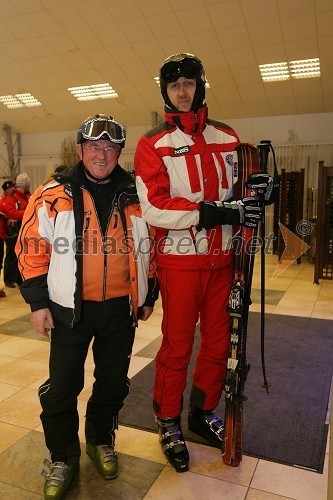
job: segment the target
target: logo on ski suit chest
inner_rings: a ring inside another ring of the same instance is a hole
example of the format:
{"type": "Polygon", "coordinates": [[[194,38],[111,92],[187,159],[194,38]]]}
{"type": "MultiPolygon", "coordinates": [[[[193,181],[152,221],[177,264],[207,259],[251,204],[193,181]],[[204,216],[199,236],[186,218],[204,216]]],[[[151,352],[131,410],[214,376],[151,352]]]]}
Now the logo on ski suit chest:
{"type": "Polygon", "coordinates": [[[73,196],[71,188],[72,187],[68,184],[66,184],[64,188],[64,192],[70,197],[72,198],[73,196]]]}
{"type": "Polygon", "coordinates": [[[175,147],[173,151],[175,155],[177,155],[185,153],[189,153],[190,151],[190,147],[188,146],[181,146],[183,147],[176,148],[175,147]]]}

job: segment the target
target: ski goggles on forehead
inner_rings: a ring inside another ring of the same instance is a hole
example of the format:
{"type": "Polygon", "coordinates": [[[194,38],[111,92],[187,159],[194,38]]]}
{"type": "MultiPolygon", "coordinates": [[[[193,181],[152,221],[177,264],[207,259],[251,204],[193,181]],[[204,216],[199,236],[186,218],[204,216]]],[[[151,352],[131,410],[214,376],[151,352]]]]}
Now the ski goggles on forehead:
{"type": "Polygon", "coordinates": [[[160,74],[163,81],[170,83],[175,81],[182,76],[186,78],[195,79],[201,72],[203,68],[201,64],[198,60],[186,57],[180,59],[178,57],[173,60],[167,61],[161,69],[160,74]]]}
{"type": "Polygon", "coordinates": [[[81,132],[84,139],[89,140],[96,140],[100,139],[103,135],[107,135],[111,142],[119,144],[125,141],[126,136],[124,127],[116,121],[108,120],[91,120],[83,124],[81,128],[81,132]]]}

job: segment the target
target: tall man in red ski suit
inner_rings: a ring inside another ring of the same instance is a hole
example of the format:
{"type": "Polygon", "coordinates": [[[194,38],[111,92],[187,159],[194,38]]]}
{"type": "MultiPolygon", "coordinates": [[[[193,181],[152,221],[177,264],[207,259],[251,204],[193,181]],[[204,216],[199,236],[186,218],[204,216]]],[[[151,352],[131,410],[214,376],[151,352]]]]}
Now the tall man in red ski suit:
{"type": "MultiPolygon", "coordinates": [[[[201,344],[194,371],[188,419],[189,429],[221,448],[223,437],[223,421],[213,412],[219,402],[226,373],[230,336],[228,300],[233,278],[232,225],[245,224],[254,227],[260,217],[258,205],[254,198],[232,202],[234,149],[240,143],[237,134],[228,125],[208,119],[205,101],[205,74],[201,61],[192,54],[177,54],[166,59],[160,71],[160,86],[165,105],[165,121],[139,139],[135,156],[135,169],[138,192],[145,220],[156,228],[157,262],[163,309],[162,331],[163,340],[156,358],[156,370],[154,386],[154,411],[158,425],[162,449],[171,464],[179,473],[188,470],[189,457],[180,426],[183,393],[186,386],[187,370],[191,355],[196,325],[200,317],[201,344]]],[[[270,179],[266,178],[253,179],[253,184],[260,182],[267,187],[270,179]]]]}

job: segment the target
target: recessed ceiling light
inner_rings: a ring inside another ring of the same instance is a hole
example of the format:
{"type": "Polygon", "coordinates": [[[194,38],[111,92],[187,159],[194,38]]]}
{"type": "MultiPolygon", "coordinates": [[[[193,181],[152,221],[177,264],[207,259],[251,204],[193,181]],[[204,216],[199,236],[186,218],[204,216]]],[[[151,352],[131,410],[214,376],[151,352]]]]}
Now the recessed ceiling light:
{"type": "Polygon", "coordinates": [[[97,84],[88,86],[84,86],[68,88],[68,90],[77,100],[82,101],[102,99],[116,98],[119,97],[115,90],[107,83],[102,84],[97,84]]]}
{"type": "Polygon", "coordinates": [[[287,62],[282,62],[278,63],[259,65],[260,72],[262,77],[262,80],[266,82],[286,80],[290,79],[290,76],[287,62]]]}
{"type": "Polygon", "coordinates": [[[26,107],[30,107],[41,106],[41,103],[29,93],[21,93],[23,94],[8,95],[0,96],[0,102],[2,102],[7,108],[12,109],[26,107]]]}
{"type": "MultiPolygon", "coordinates": [[[[157,85],[160,86],[160,78],[158,77],[154,77],[154,79],[157,85]]],[[[206,88],[210,88],[210,85],[208,81],[206,80],[205,88],[206,86],[206,88]]]]}
{"type": "Polygon", "coordinates": [[[301,78],[320,77],[320,63],[319,58],[313,58],[315,59],[297,60],[289,62],[290,73],[293,78],[301,78]]]}
{"type": "Polygon", "coordinates": [[[259,65],[261,75],[264,82],[279,81],[286,80],[293,78],[299,79],[303,78],[320,77],[320,63],[319,58],[298,60],[287,62],[282,62],[271,64],[259,65]]]}

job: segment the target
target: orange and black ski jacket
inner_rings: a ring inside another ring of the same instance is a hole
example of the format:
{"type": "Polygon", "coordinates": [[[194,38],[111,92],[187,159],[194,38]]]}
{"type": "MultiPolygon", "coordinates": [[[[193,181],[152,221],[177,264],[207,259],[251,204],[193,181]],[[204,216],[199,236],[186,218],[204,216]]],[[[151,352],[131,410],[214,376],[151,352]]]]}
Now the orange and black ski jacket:
{"type": "Polygon", "coordinates": [[[21,229],[16,247],[16,251],[23,282],[20,288],[22,295],[33,311],[49,307],[55,320],[73,328],[80,319],[82,300],[104,301],[117,296],[128,295],[135,323],[138,315],[138,308],[144,305],[152,306],[158,296],[158,287],[153,240],[148,224],[143,220],[134,182],[131,176],[118,165],[114,169],[110,186],[110,197],[112,203],[105,233],[101,230],[93,197],[89,191],[87,181],[83,171],[83,164],[80,162],[65,173],[55,175],[53,179],[44,185],[40,186],[32,196],[25,212],[21,229]],[[127,278],[122,282],[121,276],[127,273],[127,278]]]}

